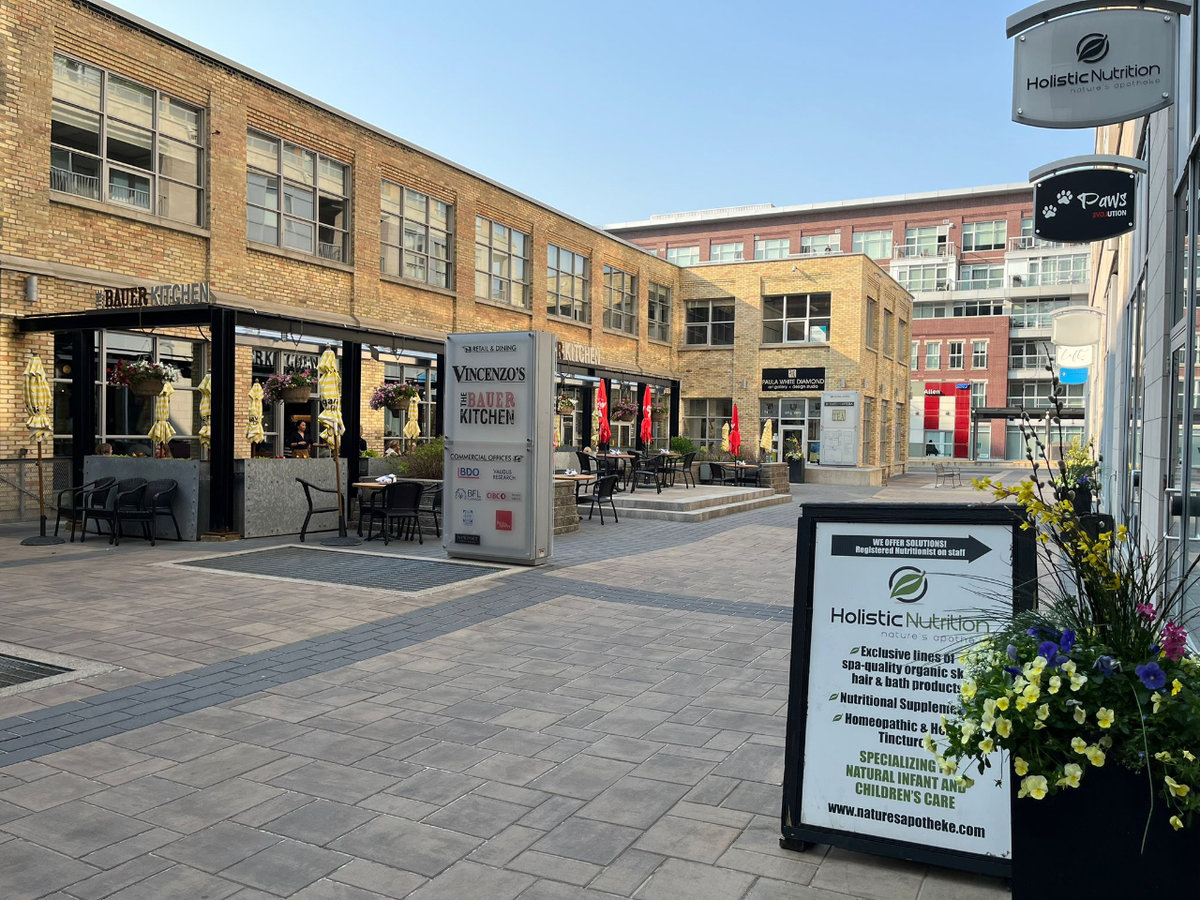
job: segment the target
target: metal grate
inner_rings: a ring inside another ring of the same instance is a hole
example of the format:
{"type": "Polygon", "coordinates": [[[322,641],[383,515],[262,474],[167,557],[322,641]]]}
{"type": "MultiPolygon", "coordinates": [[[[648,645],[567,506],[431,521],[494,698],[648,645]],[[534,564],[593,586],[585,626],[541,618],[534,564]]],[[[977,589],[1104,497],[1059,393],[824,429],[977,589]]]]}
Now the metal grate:
{"type": "Polygon", "coordinates": [[[178,564],[236,574],[263,575],[291,579],[404,592],[408,593],[431,589],[508,571],[504,568],[484,565],[469,565],[439,560],[415,559],[313,548],[281,547],[184,562],[178,564]]]}
{"type": "Polygon", "coordinates": [[[71,669],[4,654],[0,654],[0,689],[55,676],[70,672],[71,669]]]}

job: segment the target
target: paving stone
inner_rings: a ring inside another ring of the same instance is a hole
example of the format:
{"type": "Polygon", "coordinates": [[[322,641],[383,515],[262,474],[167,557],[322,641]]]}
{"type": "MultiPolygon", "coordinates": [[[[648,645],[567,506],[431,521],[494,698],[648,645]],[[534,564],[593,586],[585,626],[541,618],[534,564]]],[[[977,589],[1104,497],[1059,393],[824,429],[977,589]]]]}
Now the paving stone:
{"type": "Polygon", "coordinates": [[[553,768],[553,763],[507,753],[497,752],[466,770],[466,774],[492,781],[497,781],[515,785],[523,785],[553,768]]]}
{"type": "Polygon", "coordinates": [[[692,786],[696,784],[713,771],[713,764],[702,759],[690,758],[679,752],[684,748],[672,748],[673,752],[664,752],[658,753],[635,768],[632,772],[640,777],[665,781],[692,786]]]}
{"type": "Polygon", "coordinates": [[[524,874],[491,867],[468,861],[460,861],[412,893],[411,900],[461,900],[465,897],[485,897],[489,900],[513,900],[534,882],[534,878],[524,874]]]}
{"type": "Polygon", "coordinates": [[[375,861],[429,877],[435,876],[471,851],[481,843],[479,839],[427,825],[381,814],[371,821],[341,837],[328,845],[334,850],[375,861]]]}
{"type": "MultiPolygon", "coordinates": [[[[331,880],[326,878],[313,883],[292,895],[292,900],[381,900],[385,895],[331,880]]],[[[229,900],[236,900],[236,896],[229,900]]]]}
{"type": "Polygon", "coordinates": [[[155,827],[123,840],[113,843],[82,857],[80,861],[107,869],[155,851],[160,847],[179,839],[180,835],[167,829],[155,827]]]}
{"type": "Polygon", "coordinates": [[[646,882],[649,877],[664,861],[664,857],[634,848],[629,848],[611,863],[603,868],[600,874],[590,883],[590,887],[600,891],[609,892],[624,897],[632,896],[635,890],[646,882]]]}
{"type": "Polygon", "coordinates": [[[688,789],[684,786],[627,775],[602,792],[578,811],[580,817],[645,829],[668,811],[684,796],[688,789]]]}
{"type": "Polygon", "coordinates": [[[567,859],[533,850],[526,850],[509,863],[508,867],[541,878],[552,878],[572,884],[582,886],[595,878],[602,868],[598,865],[577,860],[567,859]]]}
{"type": "Polygon", "coordinates": [[[160,772],[162,778],[198,788],[208,787],[232,777],[245,774],[279,758],[284,755],[277,751],[255,746],[233,745],[160,772]]]}
{"type": "Polygon", "coordinates": [[[253,887],[288,896],[339,868],[351,859],[347,855],[296,841],[284,839],[223,870],[222,876],[253,887]]]}
{"type": "Polygon", "coordinates": [[[668,859],[656,870],[647,883],[633,895],[638,900],[728,900],[742,897],[750,887],[754,880],[752,876],[730,870],[717,869],[696,863],[675,859],[668,859]]]}
{"type": "Polygon", "coordinates": [[[239,814],[281,794],[281,790],[259,785],[237,777],[209,788],[198,790],[176,800],[164,803],[139,814],[140,818],[157,825],[182,833],[192,833],[239,814]]]}
{"type": "Polygon", "coordinates": [[[644,832],[635,845],[640,849],[668,856],[714,864],[740,834],[740,829],[666,815],[644,832]]]}
{"type": "Polygon", "coordinates": [[[714,769],[713,773],[720,776],[737,778],[741,780],[776,785],[782,785],[784,758],[783,752],[775,747],[756,744],[746,744],[729,755],[727,759],[714,769]]]}
{"type": "Polygon", "coordinates": [[[901,861],[887,859],[835,848],[826,855],[810,883],[814,887],[832,891],[851,894],[870,900],[915,900],[921,887],[924,873],[922,867],[901,861]]]}
{"type": "Polygon", "coordinates": [[[329,762],[314,762],[274,779],[269,783],[275,787],[297,791],[330,800],[352,804],[396,784],[395,778],[329,762]]]}
{"type": "Polygon", "coordinates": [[[187,866],[174,865],[138,883],[110,895],[111,900],[186,900],[190,898],[204,898],[208,900],[224,900],[240,890],[240,885],[187,866]]]}
{"type": "Polygon", "coordinates": [[[405,898],[428,880],[422,876],[395,868],[361,859],[355,859],[333,872],[327,879],[362,889],[391,898],[405,898]]]}
{"type": "Polygon", "coordinates": [[[554,827],[584,805],[584,801],[561,796],[552,796],[519,820],[520,824],[546,831],[554,827]]]}
{"type": "Polygon", "coordinates": [[[214,825],[182,838],[159,849],[157,855],[215,874],[279,842],[281,838],[273,834],[267,834],[252,828],[230,822],[219,822],[214,825]]]}
{"type": "Polygon", "coordinates": [[[138,883],[172,865],[170,861],[146,854],[128,861],[70,886],[70,894],[82,900],[97,900],[111,895],[122,889],[138,883]]]}
{"type": "Polygon", "coordinates": [[[481,838],[492,838],[530,811],[526,806],[471,794],[467,794],[424,818],[425,823],[481,838]]]}
{"type": "Polygon", "coordinates": [[[537,789],[585,800],[593,798],[633,768],[632,764],[583,754],[579,754],[558,765],[551,771],[530,782],[530,786],[537,789]]]}
{"type": "Polygon", "coordinates": [[[642,834],[640,829],[573,816],[557,826],[532,847],[535,851],[596,864],[602,866],[610,863],[642,834]]]}
{"type": "Polygon", "coordinates": [[[22,784],[0,792],[0,800],[34,811],[42,811],[65,802],[89,796],[105,789],[104,785],[91,779],[68,773],[59,773],[33,782],[22,784]]]}
{"type": "Polygon", "coordinates": [[[482,784],[483,780],[472,776],[435,769],[427,769],[390,787],[387,792],[438,805],[446,805],[482,784]]]}
{"type": "Polygon", "coordinates": [[[93,876],[99,871],[97,868],[24,840],[12,839],[0,843],[0,896],[7,898],[24,898],[37,897],[93,876]]]}
{"type": "Polygon", "coordinates": [[[540,879],[521,894],[519,900],[612,900],[616,895],[583,888],[578,886],[545,879],[540,879]]]}
{"type": "Polygon", "coordinates": [[[263,825],[264,830],[310,844],[322,846],[374,818],[372,813],[347,805],[318,799],[268,822],[263,825]]]}
{"type": "Polygon", "coordinates": [[[8,823],[3,827],[9,832],[52,850],[77,858],[147,830],[151,827],[148,823],[79,801],[71,801],[8,823]]]}
{"type": "Polygon", "coordinates": [[[504,866],[542,837],[545,832],[515,823],[489,839],[472,851],[468,858],[487,865],[496,866],[504,866]]]}
{"type": "Polygon", "coordinates": [[[382,741],[314,729],[296,738],[273,745],[275,749],[336,763],[352,764],[368,756],[378,753],[387,748],[388,744],[382,741]]]}

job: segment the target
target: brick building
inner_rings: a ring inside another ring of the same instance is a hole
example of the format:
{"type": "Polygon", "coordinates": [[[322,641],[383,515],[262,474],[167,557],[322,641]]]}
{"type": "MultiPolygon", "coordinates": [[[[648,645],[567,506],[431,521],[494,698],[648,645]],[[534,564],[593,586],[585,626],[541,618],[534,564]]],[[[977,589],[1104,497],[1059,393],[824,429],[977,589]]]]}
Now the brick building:
{"type": "MultiPolygon", "coordinates": [[[[976,410],[1040,409],[1049,406],[1052,313],[1068,306],[1087,305],[1089,248],[1044,242],[1033,234],[1032,186],[1014,184],[781,207],[766,204],[658,215],[647,220],[609,225],[608,230],[682,267],[737,260],[808,259],[861,253],[875,260],[914,296],[910,353],[909,452],[918,456],[931,440],[941,453],[959,458],[1024,458],[1015,420],[971,415],[976,410]],[[965,412],[962,399],[950,401],[948,393],[967,393],[965,412]]],[[[1072,386],[1066,402],[1074,407],[1083,405],[1082,386],[1072,386]]]]}
{"type": "MultiPolygon", "coordinates": [[[[252,451],[244,435],[248,389],[274,373],[313,364],[324,344],[334,344],[342,360],[349,445],[360,435],[376,451],[405,424],[405,414],[367,408],[373,389],[383,381],[411,380],[421,388],[420,423],[424,437],[440,431],[438,376],[445,335],[459,332],[546,330],[560,338],[559,390],[578,399],[575,412],[559,421],[564,446],[581,446],[593,439],[592,402],[597,381],[608,380],[610,399],[639,399],[648,384],[656,395],[655,446],[682,432],[708,444],[721,411],[739,402],[744,443],[753,446],[765,415],[775,416],[778,451],[785,417],[798,413],[759,390],[764,367],[821,367],[872,407],[857,465],[903,465],[892,437],[905,398],[896,396],[895,360],[857,342],[890,327],[907,336],[907,295],[864,257],[762,262],[699,270],[677,265],[101,2],[29,0],[0,7],[4,62],[0,93],[0,352],[10,365],[0,379],[0,457],[15,458],[27,447],[19,374],[31,351],[41,354],[55,383],[55,456],[71,461],[75,478],[98,439],[116,444],[118,453],[150,453],[151,403],[105,381],[116,362],[146,357],[174,365],[181,373],[170,405],[176,454],[211,457],[215,483],[252,451]],[[200,449],[200,381],[213,374],[212,450],[200,449]],[[735,350],[693,344],[701,323],[732,334],[735,350]],[[793,335],[819,317],[809,304],[829,304],[832,327],[800,342],[793,335]],[[695,316],[718,314],[731,299],[735,321],[702,323],[695,316]]],[[[268,454],[283,454],[294,423],[317,412],[313,402],[269,404],[264,415],[268,454]]],[[[616,443],[635,445],[637,421],[614,426],[616,443]]],[[[819,391],[796,390],[806,420],[819,391]]]]}

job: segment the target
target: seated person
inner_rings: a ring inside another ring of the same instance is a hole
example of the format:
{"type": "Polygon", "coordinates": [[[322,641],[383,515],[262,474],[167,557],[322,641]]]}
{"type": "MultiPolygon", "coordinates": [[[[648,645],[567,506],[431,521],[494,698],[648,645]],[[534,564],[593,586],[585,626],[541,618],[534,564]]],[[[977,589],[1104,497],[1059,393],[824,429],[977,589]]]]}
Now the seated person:
{"type": "Polygon", "coordinates": [[[114,452],[114,448],[112,444],[107,442],[102,442],[96,446],[96,455],[112,456],[114,452]]]}
{"type": "Polygon", "coordinates": [[[397,457],[401,455],[400,450],[400,442],[397,440],[392,440],[387,443],[384,455],[386,457],[397,457]]]}
{"type": "Polygon", "coordinates": [[[291,450],[294,457],[301,458],[308,458],[311,445],[307,431],[307,421],[301,420],[296,423],[295,430],[288,439],[288,446],[291,450]]]}

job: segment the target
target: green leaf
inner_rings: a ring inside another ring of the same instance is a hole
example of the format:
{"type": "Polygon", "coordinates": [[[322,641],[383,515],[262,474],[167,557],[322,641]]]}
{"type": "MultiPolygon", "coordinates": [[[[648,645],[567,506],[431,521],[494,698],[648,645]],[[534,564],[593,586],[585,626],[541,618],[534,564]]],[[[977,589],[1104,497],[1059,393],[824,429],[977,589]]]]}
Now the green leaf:
{"type": "Polygon", "coordinates": [[[838,693],[835,692],[830,695],[828,699],[832,701],[836,700],[838,697],[838,693]]]}
{"type": "Polygon", "coordinates": [[[894,599],[899,597],[912,595],[919,591],[924,581],[925,575],[924,571],[912,574],[904,575],[896,581],[890,596],[894,599]]]}
{"type": "Polygon", "coordinates": [[[842,714],[837,714],[839,715],[834,716],[832,720],[833,722],[841,721],[843,717],[842,714]]]}

